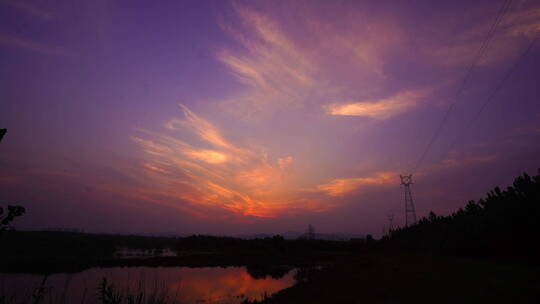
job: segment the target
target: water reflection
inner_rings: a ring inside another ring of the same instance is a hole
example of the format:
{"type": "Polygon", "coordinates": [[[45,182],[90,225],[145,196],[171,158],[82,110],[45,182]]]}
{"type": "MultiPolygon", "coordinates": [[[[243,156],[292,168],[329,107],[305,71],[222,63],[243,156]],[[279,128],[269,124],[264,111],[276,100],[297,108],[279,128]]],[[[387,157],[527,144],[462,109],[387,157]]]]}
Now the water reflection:
{"type": "MultiPolygon", "coordinates": [[[[119,291],[132,293],[143,291],[148,293],[165,291],[174,302],[183,303],[239,303],[246,299],[261,299],[266,295],[270,295],[282,289],[292,286],[295,282],[293,270],[289,272],[279,279],[268,276],[256,278],[250,275],[245,267],[230,267],[226,268],[216,267],[197,268],[179,267],[134,267],[130,268],[94,268],[75,274],[55,274],[48,277],[45,284],[46,292],[45,303],[99,303],[97,289],[105,276],[119,291]]],[[[7,298],[14,297],[20,301],[30,300],[34,289],[40,285],[44,276],[24,274],[0,274],[0,293],[7,298]]]]}

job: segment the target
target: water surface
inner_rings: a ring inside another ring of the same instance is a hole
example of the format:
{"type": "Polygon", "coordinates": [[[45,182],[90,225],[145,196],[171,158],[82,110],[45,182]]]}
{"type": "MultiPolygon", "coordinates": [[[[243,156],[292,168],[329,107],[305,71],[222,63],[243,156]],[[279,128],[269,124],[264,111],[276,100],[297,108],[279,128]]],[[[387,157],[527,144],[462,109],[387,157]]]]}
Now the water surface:
{"type": "MultiPolygon", "coordinates": [[[[269,276],[254,278],[250,275],[245,267],[210,267],[200,268],[178,267],[117,267],[115,268],[93,268],[74,274],[54,274],[46,277],[45,284],[44,303],[98,303],[98,289],[104,278],[117,290],[124,294],[128,292],[132,294],[143,290],[147,295],[166,293],[171,302],[187,304],[196,303],[239,303],[246,299],[260,299],[295,284],[294,269],[278,279],[269,276]]],[[[32,295],[41,284],[44,279],[44,275],[24,274],[0,274],[0,295],[4,295],[7,299],[30,300],[32,295]]]]}

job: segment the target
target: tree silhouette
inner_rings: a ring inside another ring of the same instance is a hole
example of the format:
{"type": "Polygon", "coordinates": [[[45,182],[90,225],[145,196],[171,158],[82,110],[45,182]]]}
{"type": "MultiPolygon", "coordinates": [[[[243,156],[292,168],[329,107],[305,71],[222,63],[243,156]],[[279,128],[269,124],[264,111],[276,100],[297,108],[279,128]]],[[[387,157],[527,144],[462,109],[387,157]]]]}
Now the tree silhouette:
{"type": "MultiPolygon", "coordinates": [[[[0,209],[0,231],[3,231],[9,229],[9,224],[13,221],[15,217],[20,216],[26,212],[25,208],[21,206],[14,206],[8,205],[7,210],[7,212],[4,216],[4,210],[1,206],[0,209]]],[[[3,128],[0,128],[0,142],[4,136],[7,132],[7,129],[3,128]]]]}
{"type": "Polygon", "coordinates": [[[7,131],[8,130],[4,128],[0,128],[0,142],[6,133],[7,131]]]}
{"type": "Polygon", "coordinates": [[[4,215],[4,210],[1,206],[0,209],[0,231],[3,231],[9,229],[9,223],[13,221],[15,217],[20,216],[26,212],[25,208],[21,206],[8,206],[7,209],[7,214],[4,215]]]}
{"type": "Polygon", "coordinates": [[[385,237],[383,242],[390,248],[403,248],[416,251],[424,251],[442,254],[451,254],[469,256],[486,256],[493,255],[534,257],[540,254],[540,245],[536,240],[540,232],[538,221],[540,214],[540,169],[537,175],[532,177],[525,173],[515,179],[512,185],[505,190],[496,187],[487,193],[486,197],[476,201],[470,201],[461,209],[447,216],[439,216],[432,212],[426,218],[422,218],[417,224],[407,227],[397,229],[389,236],[385,237]]]}

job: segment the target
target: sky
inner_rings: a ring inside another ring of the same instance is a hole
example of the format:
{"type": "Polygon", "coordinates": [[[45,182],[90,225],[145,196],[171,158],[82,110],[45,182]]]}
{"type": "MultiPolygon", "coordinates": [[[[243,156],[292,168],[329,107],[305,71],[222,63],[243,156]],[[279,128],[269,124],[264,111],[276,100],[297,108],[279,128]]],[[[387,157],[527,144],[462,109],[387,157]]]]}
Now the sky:
{"type": "Polygon", "coordinates": [[[393,226],[404,226],[404,200],[399,174],[413,174],[412,192],[418,218],[432,211],[446,216],[472,200],[477,200],[497,185],[505,187],[524,171],[534,175],[540,167],[540,41],[540,2],[536,1],[181,1],[49,1],[1,0],[0,13],[0,127],[9,129],[0,146],[0,205],[21,204],[28,212],[16,222],[17,229],[82,229],[89,232],[206,234],[229,235],[304,231],[309,223],[320,233],[351,233],[380,235],[393,215],[393,226]]]}

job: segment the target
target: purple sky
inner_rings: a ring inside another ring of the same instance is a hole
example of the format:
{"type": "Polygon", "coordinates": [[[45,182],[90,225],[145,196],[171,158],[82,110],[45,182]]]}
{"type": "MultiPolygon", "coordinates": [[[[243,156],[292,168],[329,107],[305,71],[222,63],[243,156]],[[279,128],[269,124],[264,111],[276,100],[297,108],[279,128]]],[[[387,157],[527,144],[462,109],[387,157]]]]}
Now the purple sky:
{"type": "Polygon", "coordinates": [[[415,173],[413,191],[418,217],[432,210],[444,215],[483,195],[495,185],[506,186],[521,172],[535,173],[540,166],[540,45],[536,45],[519,61],[521,55],[540,33],[540,2],[513,0],[490,36],[490,29],[504,1],[248,1],[159,1],[159,5],[144,1],[38,1],[6,0],[0,2],[0,126],[9,130],[0,146],[0,204],[18,203],[27,207],[28,213],[18,220],[18,229],[40,229],[50,227],[77,228],[95,232],[161,232],[231,234],[301,232],[311,222],[318,232],[380,233],[392,213],[396,225],[404,225],[403,200],[398,175],[411,172],[452,104],[446,123],[415,173]],[[485,53],[477,61],[461,91],[460,87],[483,42],[488,41],[485,53]],[[517,61],[519,65],[492,97],[488,99],[517,61]]]}

